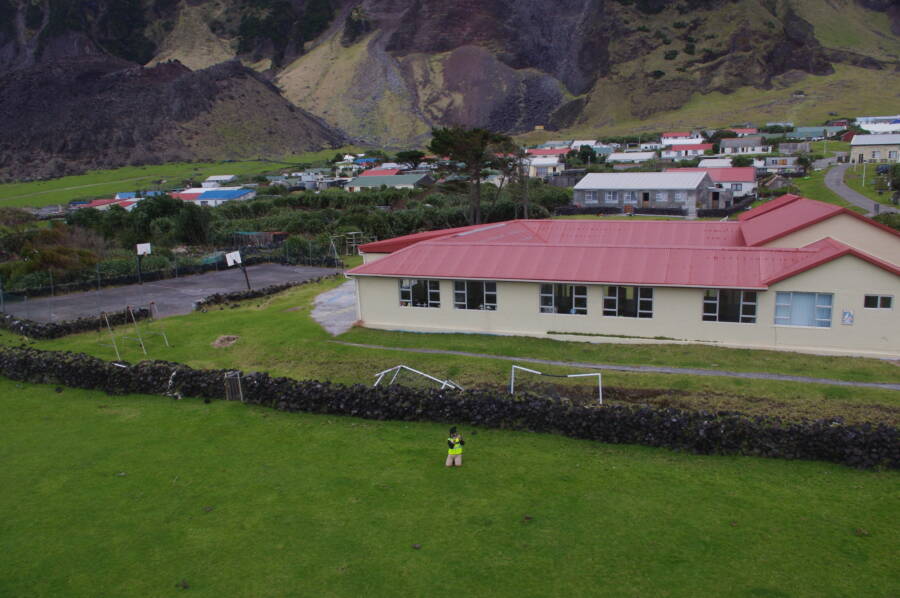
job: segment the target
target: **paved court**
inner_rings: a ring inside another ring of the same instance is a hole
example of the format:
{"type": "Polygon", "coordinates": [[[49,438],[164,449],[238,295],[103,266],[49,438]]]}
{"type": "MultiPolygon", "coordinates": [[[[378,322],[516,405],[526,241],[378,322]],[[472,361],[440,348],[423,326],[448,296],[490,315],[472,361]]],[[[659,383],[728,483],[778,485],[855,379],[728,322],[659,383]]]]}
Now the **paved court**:
{"type": "MultiPolygon", "coordinates": [[[[111,312],[122,311],[126,305],[143,306],[155,300],[161,316],[184,314],[191,312],[195,301],[212,294],[246,290],[246,282],[242,272],[238,267],[227,270],[120,287],[107,288],[97,291],[31,299],[23,303],[7,303],[6,311],[16,316],[42,322],[74,319],[79,317],[99,315],[103,311],[111,312]]],[[[310,279],[337,273],[337,269],[271,264],[260,264],[247,268],[251,286],[255,289],[290,282],[300,282],[310,279]]]]}

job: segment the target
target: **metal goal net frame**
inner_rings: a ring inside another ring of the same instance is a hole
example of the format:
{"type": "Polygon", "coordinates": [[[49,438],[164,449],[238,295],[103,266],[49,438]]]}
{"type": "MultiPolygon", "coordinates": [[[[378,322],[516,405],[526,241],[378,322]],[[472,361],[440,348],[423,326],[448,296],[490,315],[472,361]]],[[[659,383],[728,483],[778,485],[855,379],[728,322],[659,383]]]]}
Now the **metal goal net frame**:
{"type": "Polygon", "coordinates": [[[508,390],[510,395],[515,394],[516,372],[519,371],[527,372],[535,375],[559,378],[572,378],[593,377],[597,377],[598,404],[603,405],[602,374],[598,372],[588,373],[564,374],[552,374],[539,371],[530,368],[514,365],[511,368],[508,390]]]}

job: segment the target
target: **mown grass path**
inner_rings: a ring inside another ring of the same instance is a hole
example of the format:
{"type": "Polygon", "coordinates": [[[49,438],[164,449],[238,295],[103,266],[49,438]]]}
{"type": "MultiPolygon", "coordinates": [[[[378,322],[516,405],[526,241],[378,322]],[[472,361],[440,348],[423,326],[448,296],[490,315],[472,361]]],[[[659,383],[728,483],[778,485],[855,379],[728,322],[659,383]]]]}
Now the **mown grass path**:
{"type": "Polygon", "coordinates": [[[394,347],[353,343],[341,341],[330,341],[339,344],[360,348],[429,354],[462,356],[473,358],[482,358],[567,367],[629,372],[643,372],[669,374],[682,374],[702,376],[725,377],[764,380],[771,380],[867,388],[877,388],[900,391],[900,384],[868,382],[859,382],[760,372],[736,372],[732,371],[654,366],[635,366],[562,361],[467,352],[450,350],[394,347]]]}

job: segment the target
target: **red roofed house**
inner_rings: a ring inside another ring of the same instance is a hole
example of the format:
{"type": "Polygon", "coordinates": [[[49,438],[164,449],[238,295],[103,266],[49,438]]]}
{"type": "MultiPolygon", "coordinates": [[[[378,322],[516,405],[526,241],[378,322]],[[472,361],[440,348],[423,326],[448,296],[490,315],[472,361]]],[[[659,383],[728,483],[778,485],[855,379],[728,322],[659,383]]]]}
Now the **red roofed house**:
{"type": "Polygon", "coordinates": [[[900,233],[841,207],[787,194],[743,214],[739,221],[518,220],[423,233],[362,245],[364,264],[346,272],[357,284],[358,318],[364,326],[381,329],[432,332],[469,332],[585,340],[584,333],[607,342],[659,342],[659,337],[726,346],[898,358],[900,354],[900,312],[894,302],[900,293],[900,233]]]}
{"type": "Polygon", "coordinates": [[[735,133],[739,137],[743,137],[749,135],[755,135],[759,133],[758,129],[754,128],[730,128],[725,130],[735,133]]]}
{"type": "Polygon", "coordinates": [[[380,169],[375,168],[363,171],[357,176],[390,176],[399,174],[402,170],[398,168],[380,169]]]}
{"type": "Polygon", "coordinates": [[[704,155],[705,151],[712,151],[714,146],[712,143],[699,143],[697,144],[674,144],[669,146],[661,152],[661,157],[665,159],[682,159],[691,158],[704,155]]]}
{"type": "Polygon", "coordinates": [[[752,167],[705,168],[696,167],[692,168],[673,168],[665,169],[665,172],[679,172],[702,171],[706,172],[710,177],[713,183],[727,189],[731,189],[733,198],[744,197],[750,195],[755,195],[757,190],[756,169],[752,167]]]}
{"type": "Polygon", "coordinates": [[[533,156],[564,156],[571,150],[567,147],[563,148],[551,148],[547,149],[541,148],[536,148],[526,149],[526,154],[533,156]]]}

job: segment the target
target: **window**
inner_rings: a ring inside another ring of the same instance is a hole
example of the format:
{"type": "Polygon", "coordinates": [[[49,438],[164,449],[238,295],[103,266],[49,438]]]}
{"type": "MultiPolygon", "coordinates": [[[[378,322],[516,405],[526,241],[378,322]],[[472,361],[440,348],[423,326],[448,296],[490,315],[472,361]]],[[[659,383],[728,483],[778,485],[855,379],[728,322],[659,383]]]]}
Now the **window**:
{"type": "Polygon", "coordinates": [[[742,191],[742,183],[732,183],[731,188],[734,191],[742,191]]]}
{"type": "Polygon", "coordinates": [[[402,279],[400,282],[400,303],[401,307],[419,307],[440,308],[440,290],[439,281],[435,280],[415,279],[402,279]]]}
{"type": "Polygon", "coordinates": [[[864,300],[864,308],[873,309],[892,309],[892,296],[869,295],[865,295],[864,300]]]}
{"type": "Polygon", "coordinates": [[[624,191],[624,197],[623,202],[626,204],[632,204],[636,203],[637,194],[633,191],[624,191]]]}
{"type": "Polygon", "coordinates": [[[584,191],[583,200],[584,204],[596,204],[598,201],[597,195],[597,191],[584,191]]]}
{"type": "Polygon", "coordinates": [[[603,316],[652,318],[653,313],[653,289],[649,287],[606,286],[604,290],[603,316]]]}
{"type": "Polygon", "coordinates": [[[756,323],[757,293],[753,291],[714,289],[709,289],[704,292],[702,320],[707,321],[749,323],[756,323]]]}
{"type": "Polygon", "coordinates": [[[776,292],[775,324],[782,325],[819,327],[830,327],[832,312],[832,293],[776,292]]]}
{"type": "Polygon", "coordinates": [[[889,151],[888,154],[889,159],[896,160],[898,157],[898,151],[889,151]]]}
{"type": "Polygon", "coordinates": [[[881,155],[881,152],[879,151],[872,151],[872,158],[875,159],[880,159],[881,155]]]}
{"type": "Polygon", "coordinates": [[[582,285],[556,284],[542,284],[540,288],[540,313],[549,313],[587,315],[587,295],[586,286],[582,285]]]}
{"type": "Polygon", "coordinates": [[[686,201],[686,195],[687,195],[685,191],[677,191],[675,192],[674,193],[674,200],[677,202],[682,202],[686,201]]]}
{"type": "Polygon", "coordinates": [[[667,193],[664,191],[656,191],[654,195],[654,199],[656,203],[665,203],[667,200],[667,193]]]}
{"type": "Polygon", "coordinates": [[[549,173],[549,167],[537,167],[536,169],[536,173],[537,177],[546,177],[549,173]]]}
{"type": "Polygon", "coordinates": [[[482,310],[496,310],[497,306],[497,297],[496,282],[484,281],[454,281],[454,308],[459,309],[482,310]]]}
{"type": "Polygon", "coordinates": [[[605,203],[609,204],[618,202],[618,197],[616,191],[605,191],[605,203]]]}

